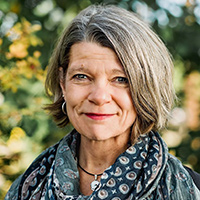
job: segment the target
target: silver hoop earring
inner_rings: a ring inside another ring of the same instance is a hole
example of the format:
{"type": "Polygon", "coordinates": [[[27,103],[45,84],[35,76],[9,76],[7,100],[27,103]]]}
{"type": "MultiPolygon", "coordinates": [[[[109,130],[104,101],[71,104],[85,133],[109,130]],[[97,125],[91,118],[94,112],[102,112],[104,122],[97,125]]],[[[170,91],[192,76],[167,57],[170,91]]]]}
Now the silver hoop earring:
{"type": "Polygon", "coordinates": [[[64,101],[62,105],[62,111],[66,116],[67,114],[65,107],[66,103],[65,101],[64,101]]]}

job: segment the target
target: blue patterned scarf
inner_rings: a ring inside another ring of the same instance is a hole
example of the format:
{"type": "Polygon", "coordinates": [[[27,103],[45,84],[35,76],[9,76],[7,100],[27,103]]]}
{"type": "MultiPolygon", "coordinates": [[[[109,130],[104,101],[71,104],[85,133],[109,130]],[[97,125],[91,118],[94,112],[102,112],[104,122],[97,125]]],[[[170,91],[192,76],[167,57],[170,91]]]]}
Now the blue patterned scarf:
{"type": "Polygon", "coordinates": [[[177,159],[168,153],[168,149],[158,133],[152,132],[146,135],[141,135],[136,144],[131,146],[123,153],[118,157],[113,165],[106,169],[102,176],[98,188],[89,196],[82,195],[79,189],[79,175],[77,167],[77,149],[79,145],[80,135],[75,130],[65,137],[57,144],[49,148],[44,152],[35,160],[24,174],[16,180],[5,197],[5,200],[9,200],[13,199],[17,200],[21,199],[26,200],[42,199],[47,200],[85,200],[83,199],[94,200],[100,199],[109,200],[167,200],[171,199],[178,200],[200,200],[200,192],[196,187],[188,173],[177,159]]]}

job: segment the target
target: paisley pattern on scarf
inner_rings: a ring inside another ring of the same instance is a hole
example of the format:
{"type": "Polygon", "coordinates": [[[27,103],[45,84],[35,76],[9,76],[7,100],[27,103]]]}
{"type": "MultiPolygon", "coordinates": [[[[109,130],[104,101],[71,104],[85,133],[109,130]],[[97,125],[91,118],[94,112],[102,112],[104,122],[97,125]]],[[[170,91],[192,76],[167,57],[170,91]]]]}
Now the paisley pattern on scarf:
{"type": "Polygon", "coordinates": [[[55,200],[85,200],[83,199],[94,200],[100,199],[107,200],[129,200],[133,199],[138,200],[165,200],[172,199],[176,200],[180,199],[195,200],[200,200],[200,192],[196,187],[188,173],[177,159],[168,153],[168,149],[158,133],[152,132],[146,135],[141,135],[136,144],[131,146],[123,153],[118,157],[113,165],[106,169],[101,178],[100,184],[90,196],[86,196],[82,195],[79,189],[79,175],[77,167],[76,154],[80,139],[80,135],[74,130],[72,133],[65,137],[58,143],[45,151],[37,158],[23,175],[23,176],[15,181],[7,194],[4,200],[21,199],[26,200],[30,199],[55,200]]]}

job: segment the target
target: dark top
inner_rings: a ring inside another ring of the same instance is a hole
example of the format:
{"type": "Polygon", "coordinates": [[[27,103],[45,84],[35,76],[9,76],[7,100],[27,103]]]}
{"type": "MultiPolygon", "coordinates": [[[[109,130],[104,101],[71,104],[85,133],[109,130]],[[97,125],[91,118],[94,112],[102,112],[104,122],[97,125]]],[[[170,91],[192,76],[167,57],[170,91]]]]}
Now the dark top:
{"type": "Polygon", "coordinates": [[[185,168],[188,172],[192,178],[195,184],[200,191],[200,174],[196,172],[185,166],[184,165],[185,168]]]}

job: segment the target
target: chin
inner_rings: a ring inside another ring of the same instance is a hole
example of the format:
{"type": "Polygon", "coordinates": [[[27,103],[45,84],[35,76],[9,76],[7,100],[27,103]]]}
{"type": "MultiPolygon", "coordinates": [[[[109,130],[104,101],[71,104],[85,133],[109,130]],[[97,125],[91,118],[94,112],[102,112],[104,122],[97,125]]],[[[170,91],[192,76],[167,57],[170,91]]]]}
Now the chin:
{"type": "Polygon", "coordinates": [[[102,141],[106,141],[111,138],[99,137],[92,137],[88,139],[95,141],[100,141],[98,142],[102,141]]]}
{"type": "Polygon", "coordinates": [[[117,137],[117,135],[111,134],[113,135],[108,135],[107,132],[103,131],[105,132],[96,133],[92,132],[94,133],[86,134],[84,135],[85,137],[91,140],[98,141],[105,141],[110,139],[113,138],[117,137]],[[105,134],[102,134],[103,133],[105,134]]]}

